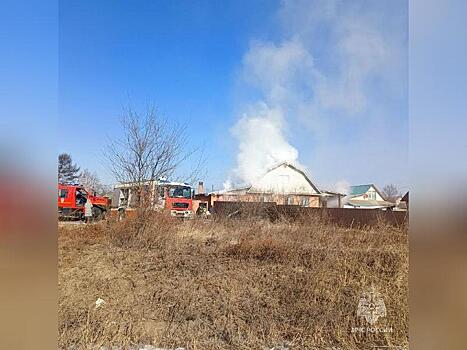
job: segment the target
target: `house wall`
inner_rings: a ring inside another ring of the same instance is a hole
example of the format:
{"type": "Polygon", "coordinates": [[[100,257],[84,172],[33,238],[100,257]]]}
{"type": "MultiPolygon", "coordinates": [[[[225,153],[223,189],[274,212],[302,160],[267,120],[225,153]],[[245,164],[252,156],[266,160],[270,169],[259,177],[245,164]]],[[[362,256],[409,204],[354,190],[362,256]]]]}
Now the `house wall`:
{"type": "Polygon", "coordinates": [[[196,213],[200,205],[200,203],[207,203],[208,211],[211,207],[211,195],[205,194],[196,194],[192,202],[193,206],[193,212],[196,213]]]}
{"type": "Polygon", "coordinates": [[[272,170],[259,179],[256,183],[252,184],[251,191],[255,192],[264,193],[270,192],[273,193],[289,193],[312,194],[317,194],[312,185],[307,180],[305,176],[300,172],[291,167],[284,164],[272,170]]]}
{"type": "MultiPolygon", "coordinates": [[[[193,213],[197,213],[197,211],[201,203],[207,203],[209,202],[197,199],[193,199],[192,202],[192,207],[193,213]]],[[[209,208],[209,205],[208,206],[209,208]]]]}

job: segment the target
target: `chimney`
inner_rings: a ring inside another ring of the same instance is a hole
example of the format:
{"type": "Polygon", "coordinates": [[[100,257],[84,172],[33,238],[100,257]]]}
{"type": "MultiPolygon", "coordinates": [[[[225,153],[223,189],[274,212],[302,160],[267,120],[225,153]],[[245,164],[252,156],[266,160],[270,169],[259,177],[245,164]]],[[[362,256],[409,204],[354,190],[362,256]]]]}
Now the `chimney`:
{"type": "Polygon", "coordinates": [[[199,181],[198,188],[198,194],[204,194],[205,192],[204,187],[204,183],[203,181],[199,181]]]}

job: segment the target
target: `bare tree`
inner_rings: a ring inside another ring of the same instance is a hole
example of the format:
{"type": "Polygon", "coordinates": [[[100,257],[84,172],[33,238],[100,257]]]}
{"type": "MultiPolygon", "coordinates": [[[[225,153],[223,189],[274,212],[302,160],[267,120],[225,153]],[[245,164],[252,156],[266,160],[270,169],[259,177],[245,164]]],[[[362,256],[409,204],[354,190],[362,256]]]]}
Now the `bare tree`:
{"type": "Polygon", "coordinates": [[[204,151],[204,147],[197,147],[190,152],[192,155],[188,158],[193,158],[190,162],[190,167],[182,174],[177,176],[178,181],[188,183],[192,185],[196,184],[201,180],[203,180],[206,175],[206,159],[204,151]]]}
{"type": "Polygon", "coordinates": [[[79,181],[82,186],[88,191],[91,192],[95,192],[99,194],[100,195],[102,195],[104,191],[104,187],[96,173],[91,171],[87,169],[85,169],[80,173],[79,177],[79,181]]]}
{"type": "Polygon", "coordinates": [[[382,190],[382,194],[384,195],[386,200],[393,202],[395,202],[396,198],[400,193],[400,192],[397,186],[393,184],[389,184],[385,186],[384,186],[382,190]]]}
{"type": "Polygon", "coordinates": [[[187,160],[200,150],[198,149],[189,149],[185,125],[171,123],[160,115],[153,105],[147,107],[143,114],[138,113],[130,104],[124,111],[121,123],[123,134],[121,138],[110,140],[106,154],[110,164],[110,169],[119,183],[132,183],[132,188],[137,197],[138,216],[143,217],[151,207],[153,194],[149,186],[162,177],[171,177],[179,167],[181,163],[187,160]]]}

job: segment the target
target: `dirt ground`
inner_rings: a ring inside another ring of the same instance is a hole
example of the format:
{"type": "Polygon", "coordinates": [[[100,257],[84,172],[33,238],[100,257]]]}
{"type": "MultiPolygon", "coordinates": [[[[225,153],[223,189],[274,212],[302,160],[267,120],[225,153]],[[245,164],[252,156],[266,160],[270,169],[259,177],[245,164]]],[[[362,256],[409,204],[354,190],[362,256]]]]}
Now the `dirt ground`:
{"type": "Polygon", "coordinates": [[[239,220],[204,220],[180,221],[158,214],[143,228],[134,219],[119,223],[109,221],[96,224],[59,224],[59,344],[61,349],[98,349],[102,346],[118,346],[125,350],[144,343],[171,350],[180,346],[189,349],[292,349],[366,349],[375,346],[408,346],[408,243],[407,230],[384,226],[364,230],[338,228],[311,218],[292,223],[283,221],[274,223],[252,218],[239,220]],[[373,325],[359,314],[361,298],[370,292],[386,309],[373,325]]]}

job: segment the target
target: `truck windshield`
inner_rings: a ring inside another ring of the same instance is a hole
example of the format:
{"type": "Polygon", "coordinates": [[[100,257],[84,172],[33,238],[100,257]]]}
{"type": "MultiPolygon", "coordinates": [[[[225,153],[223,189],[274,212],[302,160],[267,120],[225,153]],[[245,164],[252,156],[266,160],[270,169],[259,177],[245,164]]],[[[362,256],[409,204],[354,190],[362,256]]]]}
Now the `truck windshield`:
{"type": "Polygon", "coordinates": [[[191,188],[189,187],[171,187],[168,192],[170,198],[181,198],[190,199],[191,197],[191,188]]]}

